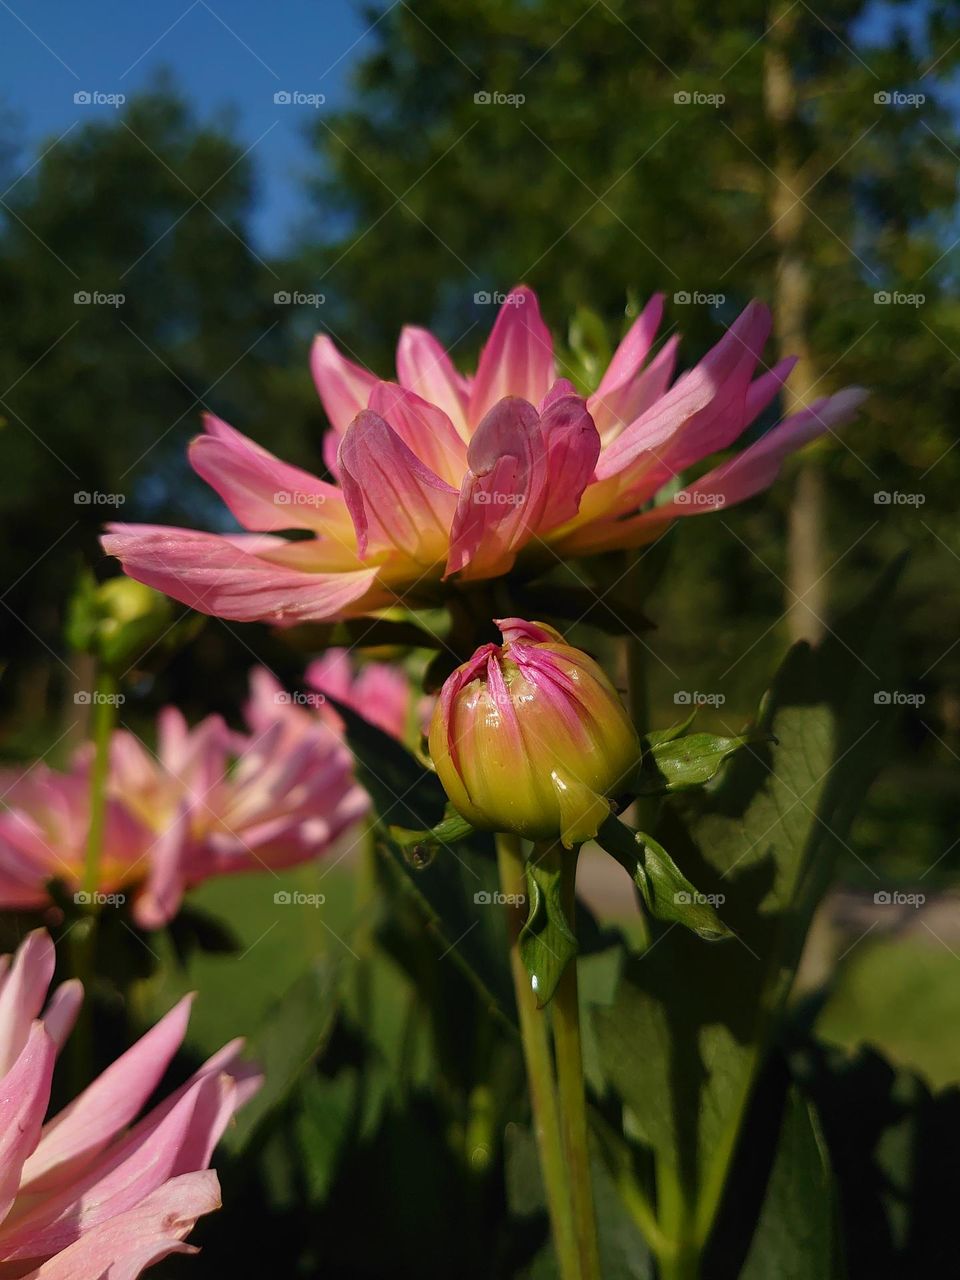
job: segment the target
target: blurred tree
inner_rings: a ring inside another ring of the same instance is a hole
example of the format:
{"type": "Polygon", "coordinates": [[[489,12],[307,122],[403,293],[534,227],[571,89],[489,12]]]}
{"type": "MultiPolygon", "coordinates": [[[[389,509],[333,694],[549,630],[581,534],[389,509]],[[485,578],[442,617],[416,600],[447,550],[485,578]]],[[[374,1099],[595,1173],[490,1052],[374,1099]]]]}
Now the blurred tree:
{"type": "MultiPolygon", "coordinates": [[[[207,521],[224,519],[222,509],[186,466],[185,446],[206,407],[239,418],[255,433],[266,399],[284,401],[285,338],[293,309],[273,304],[280,279],[252,248],[249,223],[255,192],[251,161],[226,127],[203,125],[166,83],[133,100],[115,121],[76,124],[29,169],[26,160],[0,208],[0,281],[5,303],[0,320],[0,502],[7,534],[0,551],[2,651],[11,668],[2,692],[27,724],[41,722],[48,676],[59,687],[70,678],[59,658],[64,604],[82,558],[102,561],[95,537],[105,520],[139,518],[192,523],[201,504],[207,521]]],[[[288,431],[298,442],[282,443],[287,416],[274,417],[273,447],[308,462],[319,462],[304,430],[288,431]]]]}

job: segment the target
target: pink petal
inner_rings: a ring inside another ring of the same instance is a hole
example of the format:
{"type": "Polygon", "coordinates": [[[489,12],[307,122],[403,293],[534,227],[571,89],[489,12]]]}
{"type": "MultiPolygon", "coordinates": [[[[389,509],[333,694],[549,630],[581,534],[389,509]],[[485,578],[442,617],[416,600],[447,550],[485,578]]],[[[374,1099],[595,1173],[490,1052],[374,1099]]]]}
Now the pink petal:
{"type": "Polygon", "coordinates": [[[133,915],[138,925],[147,930],[160,929],[175,917],[182,901],[186,887],[185,864],[185,852],[190,843],[190,823],[192,807],[184,802],[178,808],[176,816],[166,826],[149,850],[149,872],[134,900],[133,915]]]}
{"type": "Polygon", "coordinates": [[[665,394],[674,372],[679,341],[678,335],[674,335],[666,341],[655,357],[628,383],[621,388],[613,388],[602,396],[599,392],[588,399],[588,407],[598,426],[604,446],[609,444],[621,434],[623,430],[647,412],[665,394]],[[600,421],[604,424],[601,430],[600,421]]]}
{"type": "Polygon", "coordinates": [[[550,403],[541,417],[540,425],[547,456],[546,502],[538,524],[539,529],[545,531],[573,518],[577,513],[583,492],[593,475],[600,450],[600,437],[583,399],[575,394],[566,394],[550,403]]]}
{"type": "Polygon", "coordinates": [[[57,986],[42,1015],[42,1021],[55,1046],[56,1052],[60,1052],[75,1024],[84,996],[82,983],[77,979],[68,979],[57,986]]]}
{"type": "MultiPolygon", "coordinates": [[[[22,1166],[39,1140],[43,1117],[49,1103],[50,1089],[56,1052],[54,1043],[41,1022],[34,1022],[24,1044],[13,1065],[0,1080],[0,1224],[5,1219],[18,1193],[22,1166]]],[[[6,1256],[0,1243],[0,1257],[6,1256]]]]}
{"type": "Polygon", "coordinates": [[[832,396],[821,398],[781,423],[736,456],[708,473],[677,495],[673,502],[657,510],[683,516],[702,513],[712,508],[705,498],[718,499],[713,505],[731,505],[744,501],[772,485],[778,474],[784,458],[818,436],[849,420],[867,397],[868,392],[860,388],[848,388],[832,396]]]}
{"type": "Polygon", "coordinates": [[[427,330],[412,326],[406,326],[401,330],[396,359],[398,380],[401,386],[434,404],[445,413],[464,440],[469,438],[466,422],[466,415],[469,393],[469,380],[457,371],[446,351],[436,337],[427,330]]]}
{"type": "Polygon", "coordinates": [[[754,300],[694,369],[684,374],[660,400],[633,422],[603,451],[597,466],[597,477],[602,480],[621,472],[642,456],[658,449],[661,466],[674,474],[720,447],[715,441],[724,435],[738,409],[742,418],[743,405],[749,378],[769,331],[770,317],[768,308],[754,300]],[[669,451],[659,448],[670,441],[669,451]]]}
{"type": "Polygon", "coordinates": [[[17,950],[12,967],[0,992],[0,1075],[7,1072],[20,1055],[30,1033],[32,1023],[38,1017],[46,999],[55,966],[55,951],[53,943],[45,930],[37,929],[30,933],[17,950]]]}
{"type": "Polygon", "coordinates": [[[540,523],[547,496],[547,452],[536,410],[527,401],[514,397],[499,401],[478,426],[468,449],[469,472],[464,480],[451,533],[446,575],[469,566],[471,578],[503,573],[511,567],[518,551],[540,523]]]}
{"type": "Polygon", "coordinates": [[[590,554],[613,549],[639,547],[655,539],[677,518],[712,512],[746,500],[771,485],[776,478],[784,457],[817,436],[849,419],[868,393],[858,388],[849,388],[831,397],[824,398],[780,424],[738,455],[709,472],[678,494],[673,500],[632,518],[584,526],[575,530],[558,544],[558,552],[569,554],[590,554]]]}
{"type": "Polygon", "coordinates": [[[220,1189],[216,1173],[210,1169],[180,1175],[169,1180],[134,1207],[115,1216],[89,1231],[28,1275],[24,1280],[136,1280],[146,1268],[175,1252],[195,1252],[182,1242],[194,1226],[197,1218],[220,1207],[220,1189]]]}
{"type": "Polygon", "coordinates": [[[588,406],[599,432],[605,436],[615,427],[622,427],[639,415],[633,403],[636,397],[636,388],[662,318],[664,295],[655,293],[619,345],[595,392],[589,399],[588,406]]]}
{"type": "Polygon", "coordinates": [[[420,565],[428,566],[443,560],[446,551],[448,532],[456,505],[456,490],[423,464],[383,418],[367,409],[358,415],[343,437],[338,455],[345,499],[354,524],[361,557],[386,551],[400,551],[420,565]]]}
{"type": "Polygon", "coordinates": [[[469,423],[476,426],[504,396],[519,397],[536,405],[544,398],[555,379],[552,337],[541,317],[536,294],[525,285],[513,289],[501,308],[490,336],[481,354],[471,393],[468,414],[469,423]]]}
{"type": "MultiPolygon", "coordinates": [[[[166,593],[197,611],[239,621],[265,621],[286,627],[308,619],[332,619],[360,611],[350,608],[370,591],[376,576],[376,569],[321,573],[310,573],[277,565],[222,536],[175,528],[113,524],[101,541],[106,554],[118,557],[129,576],[166,593]]],[[[257,550],[287,547],[282,539],[257,539],[257,550]]]]}
{"type": "Polygon", "coordinates": [[[374,375],[340,354],[332,340],[327,335],[317,335],[311,353],[311,368],[316,387],[330,423],[338,433],[342,434],[356,415],[367,406],[370,391],[377,381],[374,375]]]}
{"type": "Polygon", "coordinates": [[[33,1193],[59,1187],[76,1174],[78,1166],[105,1148],[115,1135],[133,1120],[158,1085],[185,1036],[193,996],[186,996],[126,1052],[112,1063],[76,1098],[46,1124],[39,1144],[23,1169],[24,1190],[33,1193]]]}
{"type": "Polygon", "coordinates": [[[447,414],[411,391],[392,383],[378,382],[371,392],[369,409],[384,418],[403,442],[425,466],[450,485],[459,488],[466,466],[466,447],[447,414]]]}
{"type": "Polygon", "coordinates": [[[350,526],[338,488],[286,463],[209,413],[205,418],[206,434],[195,439],[190,445],[189,454],[192,467],[223,499],[238,521],[247,529],[270,532],[297,527],[335,534],[338,527],[342,535],[350,526]]]}

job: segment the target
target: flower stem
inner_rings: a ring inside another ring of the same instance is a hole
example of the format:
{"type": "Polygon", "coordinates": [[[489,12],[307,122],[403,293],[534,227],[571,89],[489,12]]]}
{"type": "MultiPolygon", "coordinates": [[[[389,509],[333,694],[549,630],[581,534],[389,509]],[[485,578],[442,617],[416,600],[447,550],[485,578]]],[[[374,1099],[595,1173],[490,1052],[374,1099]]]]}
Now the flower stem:
{"type": "MultiPolygon", "coordinates": [[[[518,912],[512,911],[511,964],[533,1119],[555,1250],[562,1280],[585,1280],[581,1271],[571,1215],[571,1203],[564,1157],[546,1017],[537,1006],[529,978],[520,956],[518,942],[521,921],[518,912]]],[[[505,895],[516,895],[522,901],[526,888],[520,841],[515,835],[499,834],[496,839],[501,886],[505,895]]]]}
{"type": "MultiPolygon", "coordinates": [[[[589,1157],[585,1086],[583,1071],[578,985],[576,960],[572,960],[565,969],[557,987],[553,1003],[553,1023],[556,1058],[560,1115],[567,1168],[571,1187],[571,1206],[583,1280],[601,1280],[598,1241],[589,1157]]],[[[570,926],[574,929],[576,869],[579,849],[571,852],[563,851],[561,889],[564,912],[570,926]]]]}
{"type": "Polygon", "coordinates": [[[102,670],[99,677],[92,715],[93,726],[92,735],[95,751],[90,780],[90,802],[89,823],[82,888],[90,896],[98,890],[106,811],[106,784],[109,765],[110,742],[115,720],[117,683],[115,676],[107,670],[102,670]]]}
{"type": "Polygon", "coordinates": [[[115,722],[117,682],[112,672],[102,669],[99,674],[92,714],[92,733],[94,756],[90,774],[89,817],[84,867],[81,884],[88,913],[72,927],[70,938],[73,974],[82,982],[85,996],[70,1043],[70,1067],[74,1086],[79,1089],[87,1085],[94,1075],[92,982],[94,975],[98,910],[93,898],[99,887],[106,813],[106,786],[109,767],[110,742],[115,722]]]}

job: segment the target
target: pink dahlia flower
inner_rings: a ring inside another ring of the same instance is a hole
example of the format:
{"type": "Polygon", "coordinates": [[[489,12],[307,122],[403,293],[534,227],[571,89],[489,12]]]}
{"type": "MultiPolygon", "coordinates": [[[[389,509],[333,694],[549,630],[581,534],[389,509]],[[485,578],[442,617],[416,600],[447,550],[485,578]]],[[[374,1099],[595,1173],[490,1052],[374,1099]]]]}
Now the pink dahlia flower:
{"type": "Polygon", "coordinates": [[[233,1114],[261,1085],[255,1069],[238,1061],[243,1041],[231,1042],[206,1062],[186,1083],[137,1120],[138,1115],[155,1090],[185,1036],[191,997],[186,997],[71,1103],[45,1122],[55,1060],[70,1031],[84,995],[79,981],[63,982],[46,1001],[54,970],[54,945],[40,929],[27,937],[14,957],[0,957],[0,1274],[7,1280],[130,1280],[170,1253],[196,1252],[183,1242],[199,1216],[220,1207],[217,1173],[208,1168],[214,1147],[233,1114]]]}
{"type": "Polygon", "coordinates": [[[855,389],[819,399],[665,502],[655,503],[659,492],[694,464],[732,445],[775,397],[794,362],[788,359],[754,377],[771,324],[767,307],[753,301],[696,367],[672,381],[677,342],[673,337],[652,354],[664,299],[655,295],[621,342],[595,393],[585,399],[557,371],[552,342],[533,292],[522,286],[507,296],[472,378],[459,373],[436,338],[420,328],[403,329],[397,351],[397,383],[383,381],[344,357],[326,335],[316,338],[311,367],[332,428],[325,454],[335,485],[286,464],[212,415],[189,451],[193,468],[218,492],[247,533],[226,535],[144,525],[112,524],[102,543],[130,575],[207,614],[291,625],[306,619],[337,619],[375,611],[415,594],[424,597],[444,578],[485,579],[508,573],[519,558],[531,569],[548,568],[562,558],[644,544],[674,520],[742,501],[771,485],[785,455],[850,417],[864,396],[855,389]],[[292,528],[314,536],[290,542],[280,532],[292,528]]]}
{"type": "MultiPolygon", "coordinates": [[[[261,668],[251,672],[251,697],[246,710],[249,733],[232,732],[219,716],[209,716],[191,729],[178,709],[167,706],[158,717],[156,754],[127,730],[116,731],[111,742],[107,818],[99,887],[102,893],[131,893],[135,918],[144,928],[158,928],[175,915],[185,891],[214,875],[288,867],[317,857],[368,811],[369,799],[354,779],[352,756],[337,731],[311,710],[301,706],[261,668]]],[[[57,877],[76,890],[82,881],[88,824],[90,749],[83,747],[68,774],[59,774],[40,763],[0,780],[8,810],[0,815],[0,905],[28,909],[47,904],[47,883],[57,877]]]]}
{"type": "MultiPolygon", "coordinates": [[[[407,735],[411,720],[413,693],[410,681],[401,670],[383,663],[369,663],[355,674],[347,649],[329,649],[308,666],[305,675],[306,683],[322,695],[335,698],[393,737],[403,740],[407,735]]],[[[329,704],[323,703],[320,710],[338,729],[342,729],[341,718],[329,704]]]]}

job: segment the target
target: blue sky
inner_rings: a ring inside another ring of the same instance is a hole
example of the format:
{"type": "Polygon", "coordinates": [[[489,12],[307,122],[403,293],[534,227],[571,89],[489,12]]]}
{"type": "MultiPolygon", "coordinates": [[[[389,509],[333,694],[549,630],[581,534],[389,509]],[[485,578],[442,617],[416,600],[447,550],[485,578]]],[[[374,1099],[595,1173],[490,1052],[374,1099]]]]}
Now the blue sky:
{"type": "Polygon", "coordinates": [[[315,108],[308,105],[275,105],[274,93],[323,94],[330,105],[344,101],[352,65],[372,46],[368,31],[354,0],[150,0],[150,4],[93,0],[0,0],[0,105],[14,114],[16,130],[24,145],[21,168],[31,163],[39,145],[63,133],[72,123],[117,110],[109,104],[74,104],[75,92],[130,95],[147,86],[162,68],[173,73],[176,83],[205,119],[232,111],[238,133],[256,161],[263,196],[254,224],[259,246],[276,250],[302,208],[296,178],[308,158],[301,131],[315,108]]]}
{"type": "MultiPolygon", "coordinates": [[[[150,4],[113,0],[0,0],[0,109],[12,110],[23,147],[19,169],[27,169],[41,147],[78,122],[117,110],[113,105],[75,104],[76,92],[132,95],[166,69],[202,118],[228,117],[253,158],[262,188],[252,229],[259,249],[269,252],[281,249],[296,219],[305,213],[299,178],[309,159],[302,131],[316,107],[274,103],[275,92],[325,96],[327,105],[339,105],[349,93],[350,75],[358,59],[371,52],[375,38],[360,13],[360,0],[150,0],[150,4]]],[[[860,27],[860,43],[868,45],[886,37],[895,12],[916,40],[929,0],[917,0],[904,12],[883,0],[875,0],[860,27]]],[[[386,10],[386,0],[373,0],[372,8],[386,10]]]]}

